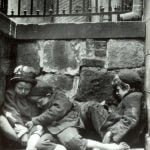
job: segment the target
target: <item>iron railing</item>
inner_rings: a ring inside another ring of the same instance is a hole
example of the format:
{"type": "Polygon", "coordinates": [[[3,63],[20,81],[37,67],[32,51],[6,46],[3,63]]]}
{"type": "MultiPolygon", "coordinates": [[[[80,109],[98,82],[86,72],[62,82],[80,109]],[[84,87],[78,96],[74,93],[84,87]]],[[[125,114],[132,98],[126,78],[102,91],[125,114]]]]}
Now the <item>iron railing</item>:
{"type": "Polygon", "coordinates": [[[54,17],[76,16],[87,16],[90,22],[91,17],[95,15],[100,15],[101,17],[108,16],[108,21],[112,21],[112,15],[117,15],[118,21],[119,19],[119,15],[126,12],[131,11],[132,7],[131,0],[122,0],[114,6],[114,3],[112,7],[112,1],[114,0],[107,0],[107,4],[106,5],[106,0],[28,0],[28,3],[23,0],[0,0],[1,4],[0,7],[0,11],[1,11],[10,17],[45,17],[49,16],[54,17]],[[105,6],[104,4],[105,1],[105,6]]]}
{"type": "Polygon", "coordinates": [[[8,6],[8,1],[6,0],[0,0],[0,11],[5,14],[7,14],[8,6]]]}

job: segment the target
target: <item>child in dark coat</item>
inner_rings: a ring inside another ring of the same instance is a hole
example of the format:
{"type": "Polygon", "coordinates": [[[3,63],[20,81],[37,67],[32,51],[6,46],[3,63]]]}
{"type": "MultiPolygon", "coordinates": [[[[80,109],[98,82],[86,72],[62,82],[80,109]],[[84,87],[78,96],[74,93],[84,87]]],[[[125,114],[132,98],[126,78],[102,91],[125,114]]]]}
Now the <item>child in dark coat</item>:
{"type": "Polygon", "coordinates": [[[31,129],[29,130],[24,124],[28,121],[32,119],[30,118],[39,114],[39,112],[37,106],[27,98],[30,92],[32,87],[36,84],[35,76],[35,72],[34,68],[27,66],[21,66],[23,65],[16,67],[14,71],[14,76],[15,77],[11,78],[11,82],[12,88],[7,90],[5,96],[5,100],[3,110],[3,115],[0,116],[0,122],[1,122],[0,126],[3,133],[10,139],[14,141],[16,141],[26,146],[26,144],[31,146],[31,144],[33,148],[34,146],[33,142],[30,138],[31,133],[33,135],[34,133],[34,138],[36,138],[37,134],[41,135],[43,131],[42,126],[35,126],[31,129]]]}
{"type": "Polygon", "coordinates": [[[85,139],[80,135],[79,130],[79,129],[83,129],[84,127],[83,123],[80,117],[80,107],[77,106],[79,105],[75,105],[71,102],[63,91],[60,91],[56,90],[51,96],[51,90],[47,87],[36,87],[38,88],[33,88],[30,98],[37,103],[37,105],[43,109],[43,113],[41,115],[32,118],[32,121],[27,122],[26,126],[27,125],[30,129],[33,125],[42,125],[45,129],[46,133],[43,135],[38,143],[37,148],[39,150],[66,150],[66,148],[72,150],[85,150],[88,148],[90,148],[94,150],[126,150],[130,147],[127,145],[123,143],[119,144],[111,143],[113,144],[104,144],[100,142],[89,139],[85,139]],[[56,144],[56,143],[60,143],[61,144],[56,144]]]}
{"type": "Polygon", "coordinates": [[[106,142],[112,141],[115,142],[119,142],[130,132],[138,125],[140,119],[141,109],[142,99],[143,95],[141,91],[140,93],[141,85],[141,79],[137,72],[136,71],[132,71],[124,70],[125,71],[121,71],[118,75],[116,75],[112,82],[112,84],[116,92],[116,94],[121,100],[120,104],[118,106],[116,111],[108,116],[106,121],[102,128],[102,132],[103,130],[105,134],[103,140],[106,142]]]}
{"type": "Polygon", "coordinates": [[[116,74],[112,82],[112,85],[114,89],[116,94],[121,100],[115,112],[109,113],[100,103],[92,102],[88,102],[81,104],[81,115],[83,120],[86,125],[87,121],[91,121],[91,123],[97,132],[102,138],[104,143],[109,143],[113,142],[118,143],[122,141],[126,141],[129,144],[133,139],[129,141],[131,134],[137,135],[135,134],[140,131],[136,130],[139,123],[141,111],[141,107],[143,94],[142,95],[141,88],[142,84],[141,83],[141,79],[139,75],[136,71],[127,70],[123,70],[116,74]]]}

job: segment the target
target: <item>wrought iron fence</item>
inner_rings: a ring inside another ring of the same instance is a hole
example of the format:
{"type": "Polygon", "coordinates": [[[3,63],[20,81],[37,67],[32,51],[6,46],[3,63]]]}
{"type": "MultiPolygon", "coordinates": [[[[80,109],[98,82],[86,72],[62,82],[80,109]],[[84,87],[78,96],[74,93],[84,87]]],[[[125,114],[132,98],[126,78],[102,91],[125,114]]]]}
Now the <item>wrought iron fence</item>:
{"type": "Polygon", "coordinates": [[[87,16],[90,22],[91,17],[94,16],[98,15],[102,17],[107,16],[108,21],[112,21],[112,15],[116,15],[119,21],[119,14],[131,11],[132,7],[132,1],[130,0],[119,0],[117,4],[117,1],[116,4],[111,0],[27,0],[29,1],[21,0],[0,0],[0,11],[1,11],[10,17],[48,17],[46,16],[57,17],[76,16],[87,16]]]}
{"type": "Polygon", "coordinates": [[[8,1],[6,0],[0,0],[0,11],[5,14],[7,14],[8,1]]]}

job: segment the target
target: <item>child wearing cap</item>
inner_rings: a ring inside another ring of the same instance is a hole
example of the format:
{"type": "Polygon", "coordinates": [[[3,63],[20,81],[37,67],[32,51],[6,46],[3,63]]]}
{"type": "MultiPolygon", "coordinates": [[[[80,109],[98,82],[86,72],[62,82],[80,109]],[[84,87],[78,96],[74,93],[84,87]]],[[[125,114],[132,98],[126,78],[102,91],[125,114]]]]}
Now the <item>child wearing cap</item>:
{"type": "Polygon", "coordinates": [[[128,143],[129,144],[134,144],[132,143],[134,139],[134,138],[138,138],[133,136],[134,135],[136,136],[138,133],[139,119],[140,121],[141,106],[143,95],[141,91],[141,79],[139,75],[136,71],[128,70],[123,70],[114,76],[113,82],[112,80],[112,85],[116,94],[120,100],[121,101],[117,107],[116,111],[109,113],[100,103],[96,102],[87,102],[83,104],[81,104],[81,113],[82,121],[83,119],[86,126],[86,120],[91,121],[91,123],[96,131],[101,137],[102,138],[104,143],[109,143],[113,142],[118,143],[122,141],[124,141],[128,143]]]}
{"type": "Polygon", "coordinates": [[[138,73],[136,71],[128,70],[122,70],[115,76],[112,82],[112,85],[116,93],[116,94],[121,100],[120,104],[118,106],[116,111],[108,116],[106,121],[102,128],[103,133],[105,133],[103,138],[104,142],[109,142],[111,141],[116,142],[120,142],[121,140],[125,140],[129,143],[130,136],[137,133],[137,131],[136,130],[139,123],[141,111],[141,107],[143,95],[141,91],[142,88],[140,87],[142,86],[141,82],[142,82],[140,77],[138,73]]]}
{"type": "MultiPolygon", "coordinates": [[[[33,134],[36,139],[37,135],[37,134],[41,135],[43,131],[42,126],[35,126],[31,129],[30,130],[24,125],[27,121],[31,120],[31,117],[38,115],[39,115],[39,111],[36,105],[28,99],[28,96],[32,88],[36,83],[35,77],[35,73],[34,68],[27,66],[19,65],[21,66],[16,67],[14,71],[14,76],[15,77],[11,78],[11,82],[12,88],[7,90],[5,96],[5,100],[3,108],[3,115],[0,116],[0,122],[1,122],[0,126],[3,133],[10,139],[17,142],[22,144],[25,147],[27,142],[27,147],[33,142],[30,138],[30,134],[33,134]]],[[[32,144],[32,147],[34,147],[34,144],[32,144]]]]}
{"type": "Polygon", "coordinates": [[[104,144],[100,142],[89,139],[85,139],[80,135],[79,130],[84,128],[83,124],[80,117],[80,110],[78,106],[73,104],[74,103],[70,102],[66,95],[63,91],[60,91],[56,90],[51,96],[52,90],[48,87],[35,87],[37,88],[33,88],[30,94],[33,101],[37,103],[38,107],[42,108],[44,112],[40,115],[32,118],[32,121],[27,122],[26,126],[27,125],[30,129],[33,125],[42,125],[45,129],[46,133],[41,137],[40,141],[38,141],[38,145],[36,146],[38,150],[42,149],[43,150],[66,150],[66,148],[72,150],[85,150],[89,148],[93,150],[126,150],[130,148],[125,143],[117,144],[113,143],[109,144],[104,144]]]}

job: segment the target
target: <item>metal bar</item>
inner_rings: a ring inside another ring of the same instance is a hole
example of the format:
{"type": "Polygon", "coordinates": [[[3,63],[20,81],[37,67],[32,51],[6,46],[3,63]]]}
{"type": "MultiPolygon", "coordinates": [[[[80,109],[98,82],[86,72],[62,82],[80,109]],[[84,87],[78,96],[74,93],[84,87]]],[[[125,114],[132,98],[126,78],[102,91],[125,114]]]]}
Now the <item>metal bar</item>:
{"type": "Polygon", "coordinates": [[[33,0],[31,0],[31,4],[30,13],[32,16],[33,12],[33,0]]]}
{"type": "Polygon", "coordinates": [[[122,0],[121,9],[121,11],[124,10],[124,0],[122,0]]]}
{"type": "Polygon", "coordinates": [[[18,0],[18,16],[20,16],[21,4],[21,0],[18,0]]]}
{"type": "Polygon", "coordinates": [[[82,11],[84,14],[85,10],[85,0],[83,0],[83,7],[82,11]]]}
{"type": "Polygon", "coordinates": [[[95,0],[95,11],[97,14],[98,10],[98,0],[95,0]]]}
{"type": "MultiPolygon", "coordinates": [[[[121,11],[123,12],[117,11],[119,12],[115,11],[117,12],[108,12],[94,13],[81,13],[83,14],[80,13],[76,14],[78,13],[74,14],[66,14],[68,13],[64,14],[46,14],[45,16],[49,17],[50,16],[58,17],[71,16],[87,16],[102,15],[111,15],[115,14],[118,15],[122,13],[126,13],[131,11],[121,11]]],[[[41,14],[37,15],[28,15],[25,17],[43,17],[43,15],[39,15],[41,14]]],[[[18,17],[18,15],[13,15],[15,16],[10,16],[12,17],[18,17]]],[[[24,15],[19,15],[22,17],[24,17],[24,15]]],[[[7,15],[9,16],[11,15],[7,15]]]]}
{"type": "Polygon", "coordinates": [[[103,16],[104,11],[104,7],[102,6],[100,6],[100,22],[103,22],[104,18],[104,14],[103,16]]]}
{"type": "Polygon", "coordinates": [[[2,0],[1,3],[2,11],[4,11],[4,0],[2,0]]]}
{"type": "Polygon", "coordinates": [[[109,0],[108,7],[109,12],[112,11],[111,0],[109,0]]]}
{"type": "Polygon", "coordinates": [[[46,0],[44,0],[44,4],[43,13],[44,16],[46,13],[46,0]]]}
{"type": "Polygon", "coordinates": [[[88,8],[91,8],[91,0],[88,0],[88,8]]]}
{"type": "Polygon", "coordinates": [[[69,3],[69,13],[72,14],[72,0],[70,0],[69,3]]]}
{"type": "MultiPolygon", "coordinates": [[[[111,4],[111,0],[109,0],[108,7],[109,12],[113,11],[112,10],[111,4]]],[[[109,21],[112,21],[112,14],[110,14],[109,17],[109,21]]]]}
{"type": "Polygon", "coordinates": [[[2,12],[3,10],[3,0],[1,0],[0,3],[0,8],[2,12]]]}
{"type": "Polygon", "coordinates": [[[54,22],[54,17],[52,16],[54,12],[54,0],[51,0],[50,8],[51,12],[49,13],[50,17],[50,21],[53,22],[54,22]]]}
{"type": "Polygon", "coordinates": [[[57,0],[56,13],[59,14],[59,0],[57,0]]]}
{"type": "Polygon", "coordinates": [[[8,10],[8,0],[5,1],[5,0],[4,1],[4,13],[7,14],[8,10]]]}
{"type": "Polygon", "coordinates": [[[88,11],[87,16],[86,18],[87,22],[91,22],[91,16],[92,12],[91,14],[92,10],[91,5],[92,7],[91,2],[91,0],[88,0],[88,9],[87,13],[88,11]]]}
{"type": "Polygon", "coordinates": [[[123,0],[122,4],[122,8],[124,9],[121,10],[125,11],[126,10],[126,6],[127,2],[126,0],[123,0]]]}
{"type": "Polygon", "coordinates": [[[4,0],[2,0],[1,3],[1,7],[3,14],[4,12],[4,0]]]}

